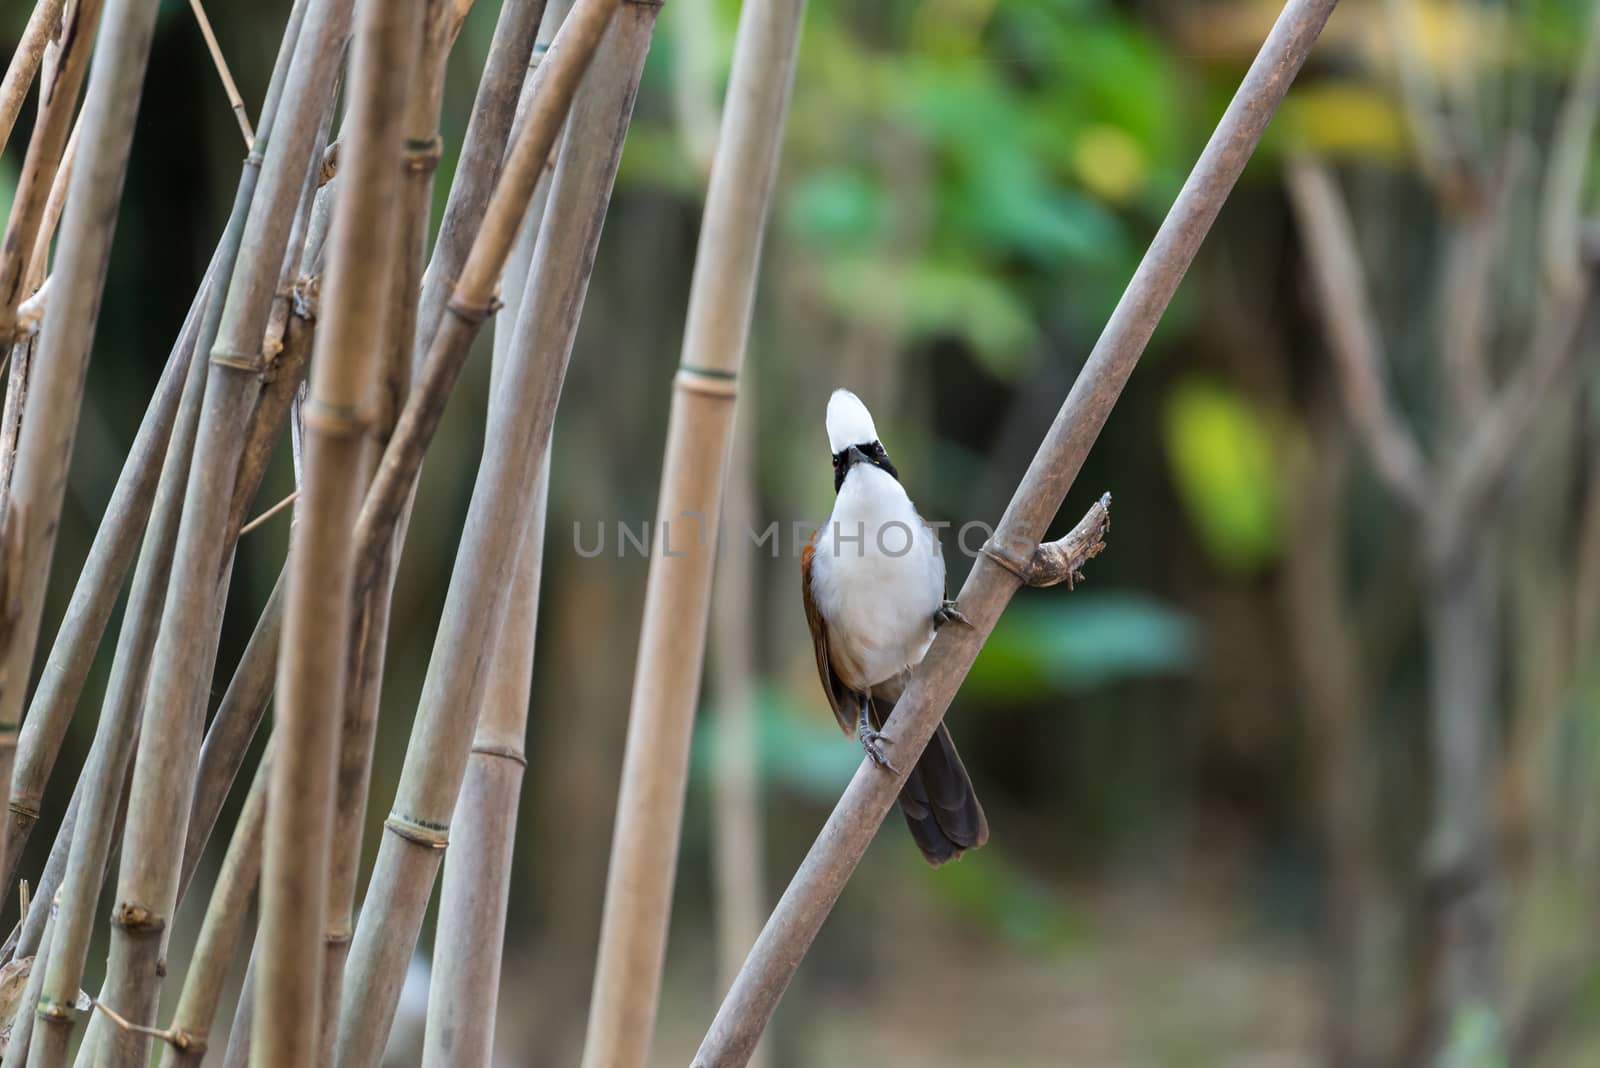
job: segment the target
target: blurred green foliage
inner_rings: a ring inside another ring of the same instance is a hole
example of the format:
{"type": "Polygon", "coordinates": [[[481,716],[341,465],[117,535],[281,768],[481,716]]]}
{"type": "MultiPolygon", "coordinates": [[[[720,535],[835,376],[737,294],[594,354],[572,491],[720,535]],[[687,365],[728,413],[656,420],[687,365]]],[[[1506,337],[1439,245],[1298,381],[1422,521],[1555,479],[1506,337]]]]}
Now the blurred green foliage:
{"type": "Polygon", "coordinates": [[[1283,474],[1262,414],[1252,409],[1237,391],[1216,381],[1188,380],[1178,383],[1167,395],[1164,426],[1164,443],[1173,478],[1188,515],[1210,555],[1219,563],[1234,570],[1250,571],[1273,561],[1279,551],[1284,525],[1283,474]]]}
{"type": "MultiPolygon", "coordinates": [[[[1021,381],[1054,333],[1102,321],[1138,259],[1142,233],[1160,216],[1181,182],[1187,145],[1182,75],[1148,25],[1096,0],[951,0],[934,4],[891,3],[867,9],[827,0],[810,5],[784,157],[787,178],[777,216],[780,232],[816,270],[818,289],[835,313],[907,342],[953,338],[1001,382],[1021,381]]],[[[680,192],[692,186],[693,170],[680,138],[646,120],[631,132],[622,178],[680,192]]],[[[665,48],[657,67],[680,71],[665,48]]],[[[722,5],[721,16],[731,25],[733,5],[722,5]]]]}
{"type": "Polygon", "coordinates": [[[1183,671],[1194,655],[1198,638],[1186,616],[1151,597],[1131,593],[1101,594],[1076,592],[1064,598],[1054,591],[1039,597],[1021,597],[1009,607],[986,642],[963,687],[962,697],[980,701],[1026,699],[1044,692],[1077,693],[1126,679],[1183,671]]]}

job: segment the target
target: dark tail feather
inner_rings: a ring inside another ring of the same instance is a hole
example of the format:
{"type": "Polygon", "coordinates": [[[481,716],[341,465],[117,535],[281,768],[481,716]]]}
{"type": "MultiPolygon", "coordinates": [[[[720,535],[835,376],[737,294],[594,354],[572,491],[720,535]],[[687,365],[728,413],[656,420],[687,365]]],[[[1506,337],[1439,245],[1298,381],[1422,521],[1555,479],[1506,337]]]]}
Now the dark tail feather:
{"type": "MultiPolygon", "coordinates": [[[[937,866],[956,858],[965,850],[980,848],[988,839],[988,827],[982,807],[946,727],[942,723],[908,776],[899,798],[899,803],[913,838],[928,863],[937,866]]],[[[873,713],[880,727],[887,712],[874,701],[873,713]]]]}

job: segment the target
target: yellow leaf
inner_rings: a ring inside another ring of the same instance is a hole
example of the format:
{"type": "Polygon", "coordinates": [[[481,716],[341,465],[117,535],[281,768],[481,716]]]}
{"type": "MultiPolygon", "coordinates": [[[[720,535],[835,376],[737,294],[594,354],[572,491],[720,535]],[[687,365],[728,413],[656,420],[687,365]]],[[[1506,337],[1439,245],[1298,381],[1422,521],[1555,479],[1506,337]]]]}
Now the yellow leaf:
{"type": "Polygon", "coordinates": [[[1132,137],[1119,128],[1103,124],[1088,127],[1078,137],[1073,153],[1073,164],[1079,180],[1089,192],[1102,200],[1114,204],[1125,204],[1143,189],[1147,175],[1146,161],[1140,147],[1132,137]]]}

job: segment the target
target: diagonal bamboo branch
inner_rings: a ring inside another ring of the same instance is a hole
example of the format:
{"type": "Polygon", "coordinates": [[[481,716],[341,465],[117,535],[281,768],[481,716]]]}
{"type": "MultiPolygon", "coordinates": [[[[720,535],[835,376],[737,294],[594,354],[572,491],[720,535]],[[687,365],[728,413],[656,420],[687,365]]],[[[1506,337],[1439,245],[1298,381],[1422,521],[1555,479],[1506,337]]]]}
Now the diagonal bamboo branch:
{"type": "MultiPolygon", "coordinates": [[[[885,726],[896,766],[909,769],[932,734],[1004,607],[1021,583],[1019,576],[1072,484],[1163,313],[1264,130],[1335,7],[1337,0],[1289,0],[1134,276],[1006,509],[990,546],[1006,563],[986,554],[976,562],[961,592],[960,605],[972,627],[943,627],[885,726]]],[[[805,954],[897,795],[902,778],[864,761],[775,910],[719,1010],[693,1062],[699,1068],[737,1068],[745,1063],[805,954]]]]}
{"type": "Polygon", "coordinates": [[[255,900],[262,862],[262,842],[272,755],[270,746],[258,767],[223,860],[212,896],[208,903],[169,1032],[173,1036],[171,1068],[199,1068],[208,1049],[209,1029],[218,1007],[227,974],[235,958],[251,905],[255,900]]]}
{"type": "Polygon", "coordinates": [[[659,995],[695,712],[700,686],[717,538],[724,476],[737,394],[737,378],[746,352],[762,243],[768,216],[797,56],[803,0],[750,0],[741,11],[723,125],[711,172],[670,418],[656,528],[661,531],[651,558],[584,1056],[583,1068],[636,1068],[646,1061],[659,995]],[[700,532],[677,538],[677,550],[669,551],[669,532],[687,526],[700,532]]]}
{"type": "Polygon", "coordinates": [[[37,0],[16,50],[0,83],[0,151],[6,145],[43,59],[47,44],[55,35],[60,24],[65,0],[37,0]]]}
{"type": "Polygon", "coordinates": [[[103,0],[83,0],[63,13],[59,36],[61,43],[56,72],[43,86],[35,122],[0,248],[0,351],[8,350],[14,338],[16,308],[25,295],[26,276],[38,232],[41,227],[53,179],[61,158],[86,73],[103,0]]]}
{"type": "MultiPolygon", "coordinates": [[[[114,5],[100,39],[99,58],[85,104],[85,143],[72,179],[57,261],[58,278],[35,355],[27,414],[23,419],[2,540],[13,553],[3,564],[11,572],[5,584],[17,599],[7,602],[3,674],[0,674],[0,795],[8,802],[17,743],[17,726],[40,628],[45,593],[110,249],[142,89],[155,11],[152,0],[128,0],[114,5]]],[[[0,254],[0,347],[6,347],[16,284],[25,267],[35,230],[29,228],[28,204],[19,185],[18,208],[0,254]]],[[[49,150],[53,159],[62,145],[47,128],[57,114],[64,120],[87,58],[88,44],[73,38],[64,46],[63,72],[48,94],[29,152],[49,150]]],[[[81,4],[69,32],[86,33],[94,21],[93,0],[81,4]]],[[[0,840],[0,871],[7,870],[4,840],[0,840]]],[[[43,210],[30,218],[35,229],[43,210]]],[[[24,165],[24,183],[32,172],[24,165]]]]}
{"type": "MultiPolygon", "coordinates": [[[[179,406],[188,368],[195,354],[200,315],[210,296],[209,273],[168,359],[124,463],[37,684],[21,732],[9,811],[11,849],[4,885],[13,885],[21,852],[39,818],[45,786],[65,736],[102,637],[134,557],[153,504],[158,477],[179,406]]],[[[54,888],[42,900],[52,899],[54,888]]]]}
{"type": "MultiPolygon", "coordinates": [[[[112,828],[134,749],[150,657],[163,612],[179,517],[206,380],[206,360],[192,359],[173,439],[166,455],[147,534],[138,559],[99,722],[82,782],[82,793],[55,920],[56,928],[40,1008],[67,1005],[80,986],[112,841],[112,828]]],[[[64,1064],[75,1021],[70,1014],[42,1010],[28,1064],[52,1068],[64,1064]]]]}
{"type": "Polygon", "coordinates": [[[244,102],[232,75],[201,0],[190,0],[190,6],[240,129],[247,151],[252,145],[255,137],[244,102]]]}

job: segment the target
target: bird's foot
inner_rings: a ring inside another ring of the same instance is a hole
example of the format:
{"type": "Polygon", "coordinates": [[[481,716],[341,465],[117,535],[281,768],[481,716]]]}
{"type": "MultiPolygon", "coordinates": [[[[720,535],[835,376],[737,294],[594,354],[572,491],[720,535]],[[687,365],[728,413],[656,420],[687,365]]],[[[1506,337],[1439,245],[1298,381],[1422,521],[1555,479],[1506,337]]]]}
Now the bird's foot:
{"type": "Polygon", "coordinates": [[[882,742],[889,740],[885,735],[869,727],[863,726],[858,729],[858,739],[867,755],[876,765],[898,775],[899,771],[889,760],[882,747],[882,742]]]}
{"type": "Polygon", "coordinates": [[[959,609],[956,601],[946,601],[934,612],[934,626],[936,630],[948,623],[953,622],[970,628],[972,624],[959,609]]]}

